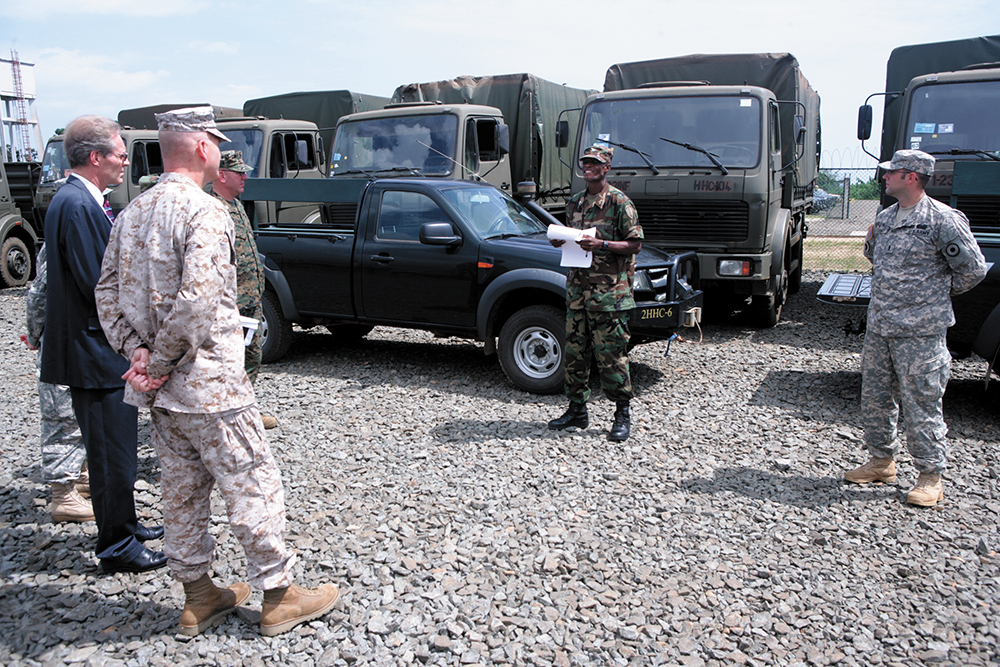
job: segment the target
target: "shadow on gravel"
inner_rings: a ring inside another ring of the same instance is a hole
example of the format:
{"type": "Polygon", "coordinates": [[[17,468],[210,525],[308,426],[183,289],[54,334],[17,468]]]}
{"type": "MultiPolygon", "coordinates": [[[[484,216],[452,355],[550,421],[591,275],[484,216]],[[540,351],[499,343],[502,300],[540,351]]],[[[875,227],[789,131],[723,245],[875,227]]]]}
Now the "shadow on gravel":
{"type": "Polygon", "coordinates": [[[861,372],[838,371],[822,373],[794,370],[770,371],[763,379],[748,404],[752,406],[778,407],[795,412],[798,416],[809,419],[828,418],[832,409],[842,412],[854,413],[859,409],[861,388],[861,372]]]}
{"type": "Polygon", "coordinates": [[[684,481],[681,486],[685,491],[706,495],[715,495],[730,493],[758,500],[765,500],[791,506],[806,508],[820,508],[846,500],[870,502],[898,496],[899,490],[897,486],[876,484],[862,486],[848,485],[839,477],[809,477],[791,474],[787,475],[773,473],[746,467],[716,468],[713,478],[693,478],[684,481]]]}

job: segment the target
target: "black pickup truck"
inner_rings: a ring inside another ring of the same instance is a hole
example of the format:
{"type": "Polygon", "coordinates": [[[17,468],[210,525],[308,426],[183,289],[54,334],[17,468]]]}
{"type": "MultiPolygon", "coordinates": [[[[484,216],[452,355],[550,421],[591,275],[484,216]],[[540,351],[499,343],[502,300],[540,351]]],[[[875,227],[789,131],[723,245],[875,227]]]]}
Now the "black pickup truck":
{"type": "MultiPolygon", "coordinates": [[[[396,178],[296,180],[247,180],[243,201],[306,202],[319,203],[320,213],[315,222],[291,224],[254,220],[257,247],[264,260],[267,283],[263,306],[264,362],[279,360],[290,346],[292,322],[307,327],[324,324],[336,336],[361,337],[378,325],[427,330],[439,335],[463,337],[483,342],[486,355],[498,353],[502,369],[514,385],[532,393],[556,393],[563,384],[566,268],[560,267],[560,251],[548,244],[546,211],[532,201],[522,204],[486,183],[400,177],[396,178]]],[[[637,306],[630,317],[633,344],[670,337],[680,326],[694,326],[700,318],[703,296],[698,287],[698,264],[693,252],[676,255],[646,249],[638,256],[634,287],[637,306]]]]}

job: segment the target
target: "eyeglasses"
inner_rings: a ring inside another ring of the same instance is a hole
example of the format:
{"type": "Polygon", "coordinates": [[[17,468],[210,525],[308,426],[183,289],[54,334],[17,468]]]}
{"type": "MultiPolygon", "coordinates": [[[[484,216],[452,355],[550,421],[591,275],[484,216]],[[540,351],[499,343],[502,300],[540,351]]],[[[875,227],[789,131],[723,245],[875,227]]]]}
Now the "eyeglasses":
{"type": "Polygon", "coordinates": [[[104,156],[107,157],[116,157],[121,161],[126,161],[128,156],[126,151],[121,153],[115,153],[104,156]]]}

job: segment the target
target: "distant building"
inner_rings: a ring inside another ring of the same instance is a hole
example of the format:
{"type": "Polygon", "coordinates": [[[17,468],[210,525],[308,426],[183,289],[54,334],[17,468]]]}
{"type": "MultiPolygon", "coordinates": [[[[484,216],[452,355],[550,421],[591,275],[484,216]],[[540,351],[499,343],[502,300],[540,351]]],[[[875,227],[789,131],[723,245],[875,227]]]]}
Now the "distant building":
{"type": "Polygon", "coordinates": [[[0,133],[0,153],[5,161],[20,161],[40,159],[43,140],[36,110],[36,91],[33,64],[19,61],[19,77],[15,75],[15,64],[16,52],[12,52],[12,58],[0,58],[0,119],[2,126],[0,133]],[[22,118],[22,110],[26,125],[18,121],[22,118]]]}

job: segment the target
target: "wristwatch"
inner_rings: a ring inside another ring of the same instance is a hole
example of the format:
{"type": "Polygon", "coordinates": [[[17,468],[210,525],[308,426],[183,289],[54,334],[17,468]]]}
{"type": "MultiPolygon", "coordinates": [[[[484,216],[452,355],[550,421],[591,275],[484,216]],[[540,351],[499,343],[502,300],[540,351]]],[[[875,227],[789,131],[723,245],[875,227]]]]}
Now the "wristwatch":
{"type": "Polygon", "coordinates": [[[607,251],[609,247],[609,244],[607,240],[604,240],[602,244],[601,248],[603,251],[607,251]]]}

